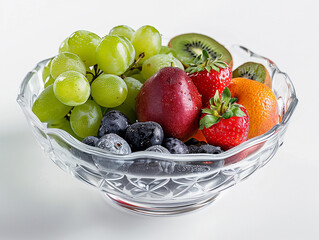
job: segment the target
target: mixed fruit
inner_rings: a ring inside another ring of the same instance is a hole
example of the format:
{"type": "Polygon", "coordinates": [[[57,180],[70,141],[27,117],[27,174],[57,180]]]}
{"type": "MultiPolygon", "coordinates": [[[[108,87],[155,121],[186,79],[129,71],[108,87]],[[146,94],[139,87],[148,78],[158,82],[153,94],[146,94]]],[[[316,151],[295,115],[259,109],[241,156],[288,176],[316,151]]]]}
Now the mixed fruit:
{"type": "Polygon", "coordinates": [[[91,32],[82,30],[75,32],[63,41],[59,49],[59,54],[50,60],[43,70],[44,89],[35,101],[32,109],[35,115],[50,128],[59,128],[65,130],[74,137],[86,144],[103,149],[114,154],[129,154],[136,151],[152,151],[169,154],[207,153],[218,154],[242,143],[248,139],[258,136],[268,131],[279,122],[278,106],[275,95],[271,89],[272,85],[271,78],[266,68],[261,63],[247,62],[232,71],[233,60],[231,55],[225,47],[210,37],[194,33],[178,35],[170,40],[168,46],[162,46],[161,36],[156,28],[146,25],[135,31],[130,27],[121,25],[115,27],[103,38],[91,32]]]}

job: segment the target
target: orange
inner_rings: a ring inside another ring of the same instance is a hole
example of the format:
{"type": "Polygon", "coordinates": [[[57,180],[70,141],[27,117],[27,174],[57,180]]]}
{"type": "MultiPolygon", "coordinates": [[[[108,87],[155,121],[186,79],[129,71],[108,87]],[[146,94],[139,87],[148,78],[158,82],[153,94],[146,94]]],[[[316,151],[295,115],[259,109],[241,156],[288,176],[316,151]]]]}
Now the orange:
{"type": "Polygon", "coordinates": [[[198,140],[199,141],[203,141],[207,143],[207,141],[204,135],[201,130],[196,131],[198,132],[192,137],[198,140]]]}
{"type": "Polygon", "coordinates": [[[263,84],[256,81],[243,78],[233,78],[229,87],[232,97],[236,97],[238,99],[238,103],[244,106],[247,110],[249,117],[250,124],[249,125],[248,138],[252,138],[258,136],[267,132],[268,131],[279,122],[278,106],[275,94],[274,94],[270,88],[263,84]]]}

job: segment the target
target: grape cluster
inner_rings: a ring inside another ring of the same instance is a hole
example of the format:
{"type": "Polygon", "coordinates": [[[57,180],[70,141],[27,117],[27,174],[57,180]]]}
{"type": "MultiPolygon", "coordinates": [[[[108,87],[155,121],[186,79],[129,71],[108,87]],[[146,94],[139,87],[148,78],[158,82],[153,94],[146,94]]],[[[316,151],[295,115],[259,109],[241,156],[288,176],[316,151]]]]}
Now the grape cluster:
{"type": "Polygon", "coordinates": [[[83,139],[89,136],[97,136],[101,125],[103,116],[113,110],[117,110],[126,115],[130,122],[136,122],[135,102],[137,96],[144,82],[160,69],[167,66],[173,66],[184,69],[182,63],[175,57],[176,53],[171,49],[162,45],[161,35],[157,29],[149,25],[143,26],[135,31],[131,27],[124,25],[114,27],[106,36],[101,37],[94,33],[84,30],[80,30],[73,33],[62,42],[59,48],[59,54],[50,60],[44,68],[42,74],[44,89],[35,101],[32,110],[37,117],[49,127],[63,129],[79,140],[83,139]]]}

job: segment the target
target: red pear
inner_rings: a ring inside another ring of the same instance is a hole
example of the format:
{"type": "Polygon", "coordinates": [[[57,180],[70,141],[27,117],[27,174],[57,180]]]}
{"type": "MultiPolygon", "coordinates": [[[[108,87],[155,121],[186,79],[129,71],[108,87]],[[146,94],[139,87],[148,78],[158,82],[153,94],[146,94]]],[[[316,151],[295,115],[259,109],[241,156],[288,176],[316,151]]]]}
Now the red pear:
{"type": "Polygon", "coordinates": [[[136,108],[138,120],[142,122],[147,121],[153,121],[159,123],[162,127],[166,136],[169,137],[174,137],[179,139],[185,141],[192,137],[198,131],[199,125],[199,119],[202,105],[201,96],[189,76],[181,69],[173,67],[165,67],[160,70],[145,82],[140,91],[137,97],[136,108]]]}

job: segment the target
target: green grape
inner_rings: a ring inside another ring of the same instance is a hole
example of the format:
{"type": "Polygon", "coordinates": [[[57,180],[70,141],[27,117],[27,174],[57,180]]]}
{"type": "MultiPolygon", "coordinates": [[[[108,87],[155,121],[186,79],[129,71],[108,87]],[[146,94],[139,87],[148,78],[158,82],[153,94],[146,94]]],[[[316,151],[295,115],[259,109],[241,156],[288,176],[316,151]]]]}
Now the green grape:
{"type": "Polygon", "coordinates": [[[118,36],[105,36],[101,41],[96,50],[96,56],[97,62],[102,71],[107,74],[121,75],[127,70],[130,65],[131,59],[131,54],[130,49],[128,49],[127,44],[123,39],[118,36]]]}
{"type": "Polygon", "coordinates": [[[41,92],[41,93],[34,103],[32,109],[33,113],[38,117],[41,122],[55,122],[59,120],[68,114],[72,107],[66,105],[60,102],[56,97],[53,90],[53,85],[50,85],[41,92]]]}
{"type": "Polygon", "coordinates": [[[135,50],[132,44],[126,37],[120,36],[119,36],[124,44],[125,44],[128,50],[130,55],[129,66],[132,65],[135,59],[135,50]]]}
{"type": "Polygon", "coordinates": [[[71,113],[70,120],[71,126],[73,131],[79,136],[83,138],[84,138],[88,136],[96,136],[98,132],[102,119],[103,115],[100,107],[97,103],[92,100],[88,100],[88,101],[81,105],[74,107],[71,113]]]}
{"type": "Polygon", "coordinates": [[[94,80],[91,86],[91,94],[95,101],[101,106],[109,108],[115,107],[121,105],[125,100],[127,96],[128,90],[126,84],[123,79],[115,75],[109,74],[102,74],[94,80]]]}
{"type": "Polygon", "coordinates": [[[116,26],[110,30],[109,35],[114,35],[123,36],[127,38],[127,39],[131,41],[134,33],[134,30],[130,27],[126,25],[118,25],[120,26],[116,26]]]}
{"type": "Polygon", "coordinates": [[[107,112],[114,110],[117,110],[121,112],[129,119],[131,124],[135,123],[137,120],[137,118],[135,110],[134,110],[128,105],[125,102],[119,106],[112,108],[107,109],[107,112]]]}
{"type": "Polygon", "coordinates": [[[85,76],[78,72],[74,71],[68,71],[59,75],[54,82],[53,87],[54,93],[57,98],[63,103],[70,106],[77,106],[82,104],[86,102],[90,96],[90,85],[88,81],[85,76]]]}
{"type": "Polygon", "coordinates": [[[177,56],[176,50],[167,46],[162,46],[160,51],[159,54],[167,54],[171,53],[174,57],[178,57],[177,56]]]}
{"type": "Polygon", "coordinates": [[[61,53],[55,57],[53,59],[51,63],[50,72],[51,76],[55,79],[62,73],[68,71],[75,71],[80,73],[84,75],[85,77],[86,71],[86,66],[78,56],[72,53],[66,52],[62,52],[64,53],[61,53]]]}
{"type": "Polygon", "coordinates": [[[69,51],[79,56],[82,60],[87,66],[92,66],[96,64],[97,64],[95,53],[97,47],[101,39],[99,36],[94,33],[88,31],[82,30],[81,30],[74,32],[68,39],[68,43],[67,41],[69,51]]]}
{"type": "Polygon", "coordinates": [[[54,83],[55,80],[53,79],[51,75],[49,75],[46,80],[44,86],[46,88],[54,83]]]}
{"type": "Polygon", "coordinates": [[[183,70],[184,70],[184,68],[181,62],[170,53],[168,54],[158,54],[151,57],[144,62],[142,66],[142,70],[141,72],[144,78],[147,79],[148,79],[161,69],[165,67],[177,67],[183,70]]]}
{"type": "Polygon", "coordinates": [[[161,48],[162,43],[161,36],[157,29],[151,26],[145,25],[147,26],[143,26],[136,31],[133,36],[132,43],[135,49],[135,55],[136,53],[135,60],[139,57],[142,52],[145,56],[139,61],[139,63],[143,63],[144,61],[150,57],[159,53],[161,48]]]}
{"type": "Polygon", "coordinates": [[[69,52],[68,42],[68,38],[67,38],[60,44],[59,49],[59,53],[65,52],[69,52]]]}
{"type": "Polygon", "coordinates": [[[135,112],[135,110],[136,98],[143,84],[139,81],[131,77],[125,77],[124,80],[126,84],[128,89],[128,93],[126,99],[124,103],[131,107],[135,112]]]}
{"type": "Polygon", "coordinates": [[[61,129],[65,131],[80,141],[84,140],[83,139],[75,134],[71,127],[70,122],[70,121],[65,118],[63,118],[56,122],[46,124],[48,128],[56,128],[61,129]]]}
{"type": "Polygon", "coordinates": [[[50,70],[51,64],[52,59],[51,59],[44,68],[42,74],[42,78],[43,82],[45,82],[47,78],[50,74],[50,70]]]}
{"type": "Polygon", "coordinates": [[[131,75],[132,78],[136,79],[142,83],[142,84],[146,81],[141,73],[139,73],[131,75]]]}

